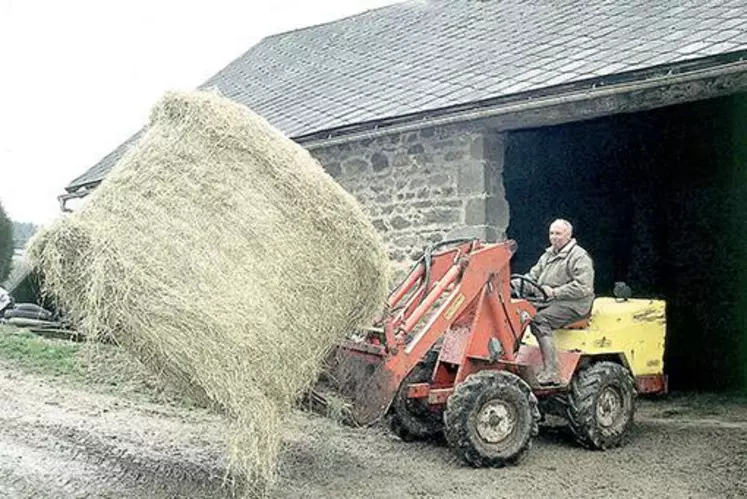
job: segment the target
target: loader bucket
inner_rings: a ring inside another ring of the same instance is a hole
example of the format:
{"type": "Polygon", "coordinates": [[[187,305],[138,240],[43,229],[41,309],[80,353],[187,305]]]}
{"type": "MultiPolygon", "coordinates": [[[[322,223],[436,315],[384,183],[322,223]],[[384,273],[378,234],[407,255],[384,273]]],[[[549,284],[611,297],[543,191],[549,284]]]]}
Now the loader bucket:
{"type": "Polygon", "coordinates": [[[369,345],[347,341],[334,349],[327,360],[325,371],[307,400],[313,410],[326,414],[337,413],[345,423],[355,426],[368,426],[380,420],[386,413],[397,391],[400,381],[386,366],[386,355],[384,351],[369,345]]]}

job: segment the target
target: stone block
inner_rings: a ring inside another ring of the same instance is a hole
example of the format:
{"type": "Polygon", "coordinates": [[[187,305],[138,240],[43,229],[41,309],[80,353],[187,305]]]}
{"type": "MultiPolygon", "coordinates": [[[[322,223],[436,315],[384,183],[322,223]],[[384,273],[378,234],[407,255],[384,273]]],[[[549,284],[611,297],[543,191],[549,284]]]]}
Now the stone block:
{"type": "Polygon", "coordinates": [[[373,225],[379,232],[386,233],[389,229],[383,220],[379,219],[375,219],[371,221],[373,225]]]}
{"type": "Polygon", "coordinates": [[[465,214],[464,223],[467,225],[481,225],[486,224],[487,218],[487,200],[482,197],[475,197],[467,200],[465,204],[465,214]]]}
{"type": "Polygon", "coordinates": [[[486,199],[486,223],[499,229],[504,232],[508,227],[510,219],[510,210],[509,205],[501,189],[501,192],[486,199]]]}
{"type": "Polygon", "coordinates": [[[439,207],[424,211],[422,215],[424,224],[439,224],[446,225],[460,222],[461,214],[461,210],[450,208],[443,208],[439,207]]]}
{"type": "Polygon", "coordinates": [[[483,161],[472,161],[460,164],[458,178],[458,193],[463,196],[474,195],[481,195],[486,193],[485,164],[483,161]]]}
{"type": "Polygon", "coordinates": [[[486,143],[486,139],[482,136],[475,136],[471,142],[470,147],[470,154],[473,159],[477,160],[481,160],[486,159],[488,151],[488,146],[486,143]]]}
{"type": "Polygon", "coordinates": [[[428,177],[428,182],[430,186],[436,187],[446,185],[451,183],[451,180],[448,174],[435,174],[428,177]]]}
{"type": "Polygon", "coordinates": [[[444,156],[444,161],[449,162],[454,162],[462,160],[465,156],[465,152],[456,150],[455,151],[451,151],[447,152],[444,156]]]}
{"type": "Polygon", "coordinates": [[[390,222],[391,227],[395,230],[402,230],[412,226],[412,223],[404,217],[398,215],[392,218],[390,222]]]}
{"type": "Polygon", "coordinates": [[[393,239],[393,242],[396,246],[401,248],[414,246],[419,243],[419,239],[416,235],[412,234],[407,235],[399,236],[393,239]]]}
{"type": "Polygon", "coordinates": [[[326,163],[322,163],[325,170],[331,176],[336,178],[341,176],[342,170],[341,165],[339,161],[331,161],[326,163]]]}
{"type": "Polygon", "coordinates": [[[422,138],[430,138],[435,136],[435,129],[431,127],[432,128],[425,128],[420,131],[420,134],[422,138]]]}
{"type": "Polygon", "coordinates": [[[385,154],[378,152],[371,155],[371,165],[374,172],[380,172],[386,169],[390,166],[389,160],[385,154]]]}
{"type": "Polygon", "coordinates": [[[355,176],[363,174],[369,171],[370,165],[366,160],[359,158],[352,158],[344,161],[342,165],[343,171],[346,176],[355,176]]]}
{"type": "Polygon", "coordinates": [[[425,153],[425,149],[423,145],[421,144],[414,144],[408,148],[407,153],[409,155],[414,155],[423,154],[425,153]]]}

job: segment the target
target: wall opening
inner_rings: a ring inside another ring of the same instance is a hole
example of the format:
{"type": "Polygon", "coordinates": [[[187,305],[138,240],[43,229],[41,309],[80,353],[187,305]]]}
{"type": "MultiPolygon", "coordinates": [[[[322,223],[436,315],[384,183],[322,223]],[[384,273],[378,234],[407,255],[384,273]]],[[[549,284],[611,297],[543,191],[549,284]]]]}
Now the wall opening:
{"type": "Polygon", "coordinates": [[[504,180],[510,211],[509,237],[517,240],[520,248],[513,261],[513,271],[526,272],[547,245],[547,226],[556,217],[568,218],[574,225],[577,238],[595,259],[597,295],[611,296],[615,281],[625,281],[632,287],[634,296],[667,299],[667,349],[664,363],[673,389],[747,389],[747,162],[747,93],[694,103],[552,127],[513,132],[507,135],[504,180]]]}

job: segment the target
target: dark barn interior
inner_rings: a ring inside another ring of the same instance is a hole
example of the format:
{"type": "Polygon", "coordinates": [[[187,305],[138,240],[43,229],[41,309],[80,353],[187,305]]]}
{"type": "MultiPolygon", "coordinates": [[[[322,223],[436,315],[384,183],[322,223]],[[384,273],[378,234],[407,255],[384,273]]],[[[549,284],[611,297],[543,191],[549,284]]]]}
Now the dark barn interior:
{"type": "Polygon", "coordinates": [[[595,259],[597,295],[611,296],[615,281],[624,281],[632,287],[634,297],[654,297],[667,299],[667,338],[665,366],[673,390],[747,389],[747,299],[747,93],[728,97],[570,124],[509,133],[504,178],[511,215],[508,237],[518,240],[519,248],[513,262],[514,271],[526,272],[548,244],[547,227],[555,217],[567,218],[573,224],[576,237],[595,259]]]}

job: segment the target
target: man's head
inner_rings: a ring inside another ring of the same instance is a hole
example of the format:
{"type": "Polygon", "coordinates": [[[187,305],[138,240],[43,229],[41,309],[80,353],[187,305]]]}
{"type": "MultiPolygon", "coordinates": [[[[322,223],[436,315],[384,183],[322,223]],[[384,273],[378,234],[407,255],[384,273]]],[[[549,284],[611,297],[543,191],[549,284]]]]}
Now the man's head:
{"type": "Polygon", "coordinates": [[[563,219],[557,219],[550,225],[549,236],[550,243],[554,250],[557,251],[564,247],[572,238],[573,227],[569,222],[563,219]]]}

